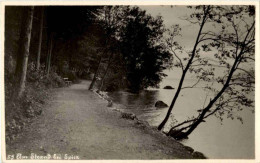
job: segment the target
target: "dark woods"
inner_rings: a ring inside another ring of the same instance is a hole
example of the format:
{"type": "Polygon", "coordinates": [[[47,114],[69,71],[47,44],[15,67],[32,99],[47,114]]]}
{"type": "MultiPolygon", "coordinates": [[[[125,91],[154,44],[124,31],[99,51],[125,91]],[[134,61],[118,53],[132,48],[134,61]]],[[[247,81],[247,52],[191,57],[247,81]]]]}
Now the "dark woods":
{"type": "Polygon", "coordinates": [[[161,17],[153,17],[147,14],[138,7],[120,6],[25,6],[15,7],[17,6],[6,6],[5,13],[5,80],[6,100],[7,134],[12,133],[16,133],[26,123],[23,117],[34,117],[41,114],[41,110],[34,109],[44,102],[43,97],[47,97],[46,90],[48,88],[64,86],[63,78],[68,78],[73,82],[78,82],[79,78],[92,80],[89,89],[112,91],[120,89],[125,89],[132,92],[138,92],[143,89],[149,87],[158,87],[159,83],[165,75],[162,71],[171,65],[171,54],[166,50],[161,42],[164,31],[163,21],[161,17]]]}
{"type": "Polygon", "coordinates": [[[33,64],[38,72],[43,66],[48,76],[50,69],[61,76],[69,76],[70,80],[74,80],[78,77],[83,78],[88,78],[93,74],[101,78],[100,84],[104,90],[108,87],[112,89],[127,88],[131,91],[138,91],[149,86],[156,87],[164,75],[161,70],[166,69],[170,62],[170,54],[165,51],[162,45],[158,44],[163,35],[164,30],[162,17],[153,18],[137,7],[114,7],[110,6],[104,7],[85,7],[87,6],[67,7],[52,6],[44,7],[6,7],[6,35],[8,39],[6,42],[6,64],[6,75],[9,76],[15,72],[16,76],[23,72],[21,68],[27,66],[21,63],[25,53],[29,60],[28,65],[33,64]],[[15,52],[15,47],[7,48],[13,44],[18,47],[15,52]],[[107,76],[107,80],[118,80],[113,82],[104,80],[107,76]],[[28,48],[24,53],[21,48],[28,48]],[[17,15],[23,15],[23,17],[17,17],[17,15]],[[22,28],[31,28],[27,30],[22,28]],[[20,40],[14,40],[20,37],[20,40]],[[14,31],[17,36],[13,35],[14,31]],[[104,82],[106,86],[103,88],[104,82]],[[116,77],[110,77],[115,75],[116,77]]]}

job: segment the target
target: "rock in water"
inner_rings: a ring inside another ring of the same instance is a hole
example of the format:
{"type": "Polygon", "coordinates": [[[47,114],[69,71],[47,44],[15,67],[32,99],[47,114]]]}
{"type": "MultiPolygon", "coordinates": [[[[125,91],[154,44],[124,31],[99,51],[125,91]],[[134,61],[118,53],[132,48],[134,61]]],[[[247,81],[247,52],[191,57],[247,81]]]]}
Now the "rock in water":
{"type": "Polygon", "coordinates": [[[195,152],[194,151],[194,149],[188,146],[184,146],[185,149],[191,153],[195,152]]]}
{"type": "Polygon", "coordinates": [[[197,159],[206,159],[207,158],[203,153],[196,151],[192,153],[192,156],[197,159]]]}
{"type": "Polygon", "coordinates": [[[122,118],[134,120],[135,119],[137,119],[136,115],[132,113],[123,113],[121,114],[122,118]]]}
{"type": "Polygon", "coordinates": [[[155,103],[155,107],[160,108],[168,107],[168,105],[162,101],[158,101],[155,103]]]}
{"type": "Polygon", "coordinates": [[[162,89],[174,89],[174,88],[170,86],[166,86],[162,89]]]}

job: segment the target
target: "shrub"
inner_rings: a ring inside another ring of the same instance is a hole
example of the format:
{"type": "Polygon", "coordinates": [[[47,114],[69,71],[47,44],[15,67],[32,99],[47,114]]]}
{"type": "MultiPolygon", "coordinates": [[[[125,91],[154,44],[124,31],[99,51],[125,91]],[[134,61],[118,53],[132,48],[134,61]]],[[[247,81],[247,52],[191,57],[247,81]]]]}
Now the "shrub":
{"type": "Polygon", "coordinates": [[[70,81],[72,81],[74,83],[78,83],[79,81],[79,80],[75,72],[72,71],[68,71],[67,74],[66,74],[70,81]]]}
{"type": "Polygon", "coordinates": [[[16,89],[15,85],[16,81],[13,74],[5,74],[5,101],[6,105],[5,109],[6,133],[6,139],[8,144],[15,139],[23,128],[33,119],[38,116],[42,114],[42,106],[49,97],[49,88],[53,88],[65,86],[65,82],[64,82],[62,77],[60,77],[57,73],[50,71],[49,77],[45,75],[44,66],[41,67],[39,71],[36,71],[34,62],[28,65],[28,71],[26,81],[26,85],[24,93],[18,100],[12,97],[16,89]]]}
{"type": "Polygon", "coordinates": [[[48,92],[41,88],[37,88],[34,84],[27,83],[26,89],[22,97],[18,99],[7,101],[6,102],[6,137],[7,143],[9,143],[16,138],[22,129],[34,118],[38,116],[42,113],[42,109],[41,106],[48,97],[48,92]]]}
{"type": "Polygon", "coordinates": [[[54,84],[58,87],[64,87],[65,86],[65,82],[64,82],[63,78],[56,73],[51,73],[50,76],[49,75],[51,81],[53,81],[53,83],[56,83],[54,84]]]}

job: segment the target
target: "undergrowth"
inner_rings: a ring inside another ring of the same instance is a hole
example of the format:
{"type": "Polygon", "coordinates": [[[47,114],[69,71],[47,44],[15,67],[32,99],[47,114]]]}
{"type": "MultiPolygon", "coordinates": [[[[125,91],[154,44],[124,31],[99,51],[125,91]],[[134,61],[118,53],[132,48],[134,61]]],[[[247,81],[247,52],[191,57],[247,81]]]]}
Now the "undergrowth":
{"type": "Polygon", "coordinates": [[[5,111],[6,143],[8,144],[14,141],[19,135],[19,133],[37,117],[42,114],[43,110],[43,106],[47,100],[50,96],[50,92],[51,88],[63,87],[65,84],[62,78],[57,73],[51,72],[47,77],[42,67],[40,71],[36,71],[34,65],[29,65],[28,68],[27,78],[25,90],[23,94],[20,98],[15,98],[16,92],[15,86],[16,82],[12,75],[5,76],[5,111]]]}

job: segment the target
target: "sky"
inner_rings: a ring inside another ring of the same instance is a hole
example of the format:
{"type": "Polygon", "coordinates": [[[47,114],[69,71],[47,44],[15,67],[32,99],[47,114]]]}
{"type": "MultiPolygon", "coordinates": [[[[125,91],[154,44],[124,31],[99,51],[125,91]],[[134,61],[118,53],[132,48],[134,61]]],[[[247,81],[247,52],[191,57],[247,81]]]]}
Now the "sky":
{"type": "MultiPolygon", "coordinates": [[[[186,20],[184,20],[184,18],[190,16],[191,13],[194,12],[194,9],[190,9],[185,6],[142,6],[141,4],[140,8],[144,10],[149,14],[150,14],[155,17],[158,15],[162,16],[165,24],[166,28],[170,28],[172,25],[179,24],[182,29],[181,34],[182,36],[176,39],[186,50],[190,50],[193,48],[199,29],[199,25],[197,24],[192,24],[186,20]]],[[[173,67],[173,69],[163,71],[169,76],[165,78],[167,79],[180,79],[181,75],[181,69],[179,68],[173,67]]],[[[213,30],[214,31],[218,30],[218,28],[213,27],[212,24],[208,23],[203,27],[203,31],[213,30]]],[[[186,78],[191,79],[195,79],[196,77],[195,76],[188,73],[186,77],[186,78]]],[[[220,74],[224,71],[218,68],[215,72],[220,74]]],[[[248,19],[249,23],[252,19],[248,19]]],[[[211,53],[217,53],[213,51],[212,51],[211,53]]],[[[233,63],[233,60],[231,60],[231,63],[233,63]]],[[[213,55],[212,56],[214,59],[213,55]]]]}
{"type": "Polygon", "coordinates": [[[155,17],[158,15],[160,15],[163,17],[164,23],[167,28],[170,28],[172,25],[179,24],[182,29],[182,38],[180,41],[183,43],[185,43],[185,46],[192,46],[195,41],[196,35],[198,30],[199,30],[198,26],[194,25],[191,25],[188,21],[181,19],[185,17],[185,16],[189,16],[192,12],[192,10],[187,8],[186,6],[145,6],[139,6],[141,9],[146,10],[147,13],[150,14],[155,17]]]}
{"type": "MultiPolygon", "coordinates": [[[[163,17],[164,23],[167,28],[170,28],[172,25],[179,24],[182,29],[181,33],[182,37],[178,40],[181,44],[187,48],[189,48],[193,47],[199,28],[198,25],[192,25],[187,21],[182,19],[186,16],[189,16],[192,12],[193,11],[185,6],[141,6],[143,5],[139,6],[141,9],[146,10],[147,13],[150,14],[155,17],[159,15],[163,17]]],[[[167,79],[171,79],[172,78],[177,79],[181,77],[181,69],[179,68],[173,68],[173,69],[163,71],[169,76],[165,78],[167,79]]],[[[194,78],[196,77],[192,76],[187,75],[187,78],[194,78]]],[[[161,85],[163,85],[165,84],[163,84],[164,80],[161,85]]]]}

